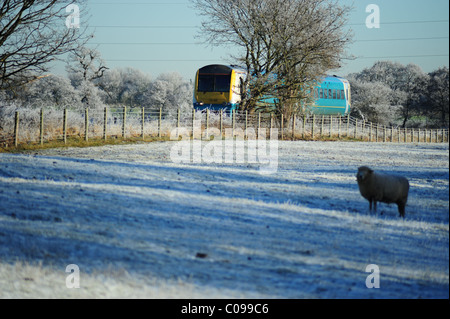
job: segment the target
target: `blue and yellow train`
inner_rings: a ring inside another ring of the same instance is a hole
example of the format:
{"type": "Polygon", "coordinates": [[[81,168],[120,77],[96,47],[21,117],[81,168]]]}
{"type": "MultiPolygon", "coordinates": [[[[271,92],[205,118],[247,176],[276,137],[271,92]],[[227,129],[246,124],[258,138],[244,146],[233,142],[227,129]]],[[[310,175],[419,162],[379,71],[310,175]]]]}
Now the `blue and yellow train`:
{"type": "MultiPolygon", "coordinates": [[[[193,102],[195,110],[205,110],[203,109],[231,111],[239,108],[241,100],[241,95],[247,75],[247,71],[241,67],[214,64],[203,67],[198,70],[196,74],[194,86],[194,97],[193,102]]],[[[350,84],[346,79],[336,76],[327,76],[315,87],[314,94],[314,103],[310,107],[312,112],[316,114],[333,115],[345,115],[350,112],[351,104],[351,95],[350,84]]]]}

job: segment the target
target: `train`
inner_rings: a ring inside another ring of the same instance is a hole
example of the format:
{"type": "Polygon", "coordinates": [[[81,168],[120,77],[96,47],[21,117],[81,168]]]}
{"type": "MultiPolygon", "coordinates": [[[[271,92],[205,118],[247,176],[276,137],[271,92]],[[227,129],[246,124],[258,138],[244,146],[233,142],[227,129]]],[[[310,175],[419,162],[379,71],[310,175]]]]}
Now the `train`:
{"type": "MultiPolygon", "coordinates": [[[[232,65],[226,65],[214,64],[205,66],[197,70],[195,78],[193,104],[195,110],[200,110],[210,109],[210,110],[230,112],[239,109],[241,101],[241,94],[248,74],[247,70],[241,67],[232,65]]],[[[334,75],[325,77],[314,87],[314,103],[308,108],[313,114],[330,115],[347,115],[351,109],[351,90],[349,81],[339,76],[334,75]]],[[[274,98],[267,97],[266,102],[274,98]]]]}

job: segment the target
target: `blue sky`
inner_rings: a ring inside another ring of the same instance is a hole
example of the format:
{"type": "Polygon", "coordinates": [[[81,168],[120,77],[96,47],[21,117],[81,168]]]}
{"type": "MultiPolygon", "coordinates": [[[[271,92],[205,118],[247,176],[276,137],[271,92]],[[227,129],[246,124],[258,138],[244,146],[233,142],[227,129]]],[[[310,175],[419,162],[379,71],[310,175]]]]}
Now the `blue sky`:
{"type": "MultiPolygon", "coordinates": [[[[192,7],[189,0],[89,0],[89,17],[81,17],[81,24],[89,24],[89,30],[94,32],[95,38],[90,41],[90,47],[97,47],[109,68],[131,67],[136,68],[155,77],[164,72],[178,72],[187,80],[193,78],[196,70],[205,65],[215,63],[230,63],[229,54],[233,52],[233,48],[225,47],[211,49],[202,44],[194,44],[200,42],[197,37],[202,17],[192,7]]],[[[349,24],[354,33],[354,43],[348,46],[348,52],[358,58],[344,64],[341,69],[331,71],[335,74],[344,76],[351,72],[357,72],[379,60],[393,60],[404,64],[413,63],[418,64],[425,72],[429,72],[441,66],[449,66],[449,0],[378,0],[360,1],[341,0],[341,4],[353,4],[354,8],[350,15],[349,24]],[[380,9],[380,29],[368,29],[365,23],[369,13],[365,13],[368,4],[376,4],[380,9]]]]}

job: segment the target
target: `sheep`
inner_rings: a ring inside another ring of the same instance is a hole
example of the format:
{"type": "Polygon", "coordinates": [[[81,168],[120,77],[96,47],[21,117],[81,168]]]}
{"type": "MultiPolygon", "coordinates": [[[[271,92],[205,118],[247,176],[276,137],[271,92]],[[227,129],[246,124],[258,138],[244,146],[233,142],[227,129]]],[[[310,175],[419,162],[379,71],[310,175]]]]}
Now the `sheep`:
{"type": "Polygon", "coordinates": [[[395,203],[397,204],[400,217],[405,217],[405,207],[407,202],[409,189],[409,182],[405,177],[388,175],[387,174],[377,173],[368,167],[363,166],[358,168],[358,171],[356,176],[361,195],[368,200],[370,204],[369,208],[372,212],[372,203],[374,203],[374,210],[376,213],[377,202],[391,203],[395,203]]]}

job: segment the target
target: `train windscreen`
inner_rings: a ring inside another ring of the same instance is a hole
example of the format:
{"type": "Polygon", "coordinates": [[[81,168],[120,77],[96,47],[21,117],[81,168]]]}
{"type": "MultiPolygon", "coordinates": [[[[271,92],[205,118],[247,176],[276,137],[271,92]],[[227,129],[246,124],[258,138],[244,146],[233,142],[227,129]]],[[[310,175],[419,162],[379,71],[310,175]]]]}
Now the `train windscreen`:
{"type": "Polygon", "coordinates": [[[198,92],[229,92],[230,90],[232,69],[227,66],[221,65],[210,65],[204,67],[199,70],[198,87],[198,92]]]}
{"type": "Polygon", "coordinates": [[[198,85],[198,92],[229,92],[230,90],[231,75],[223,74],[199,74],[198,85]]]}

